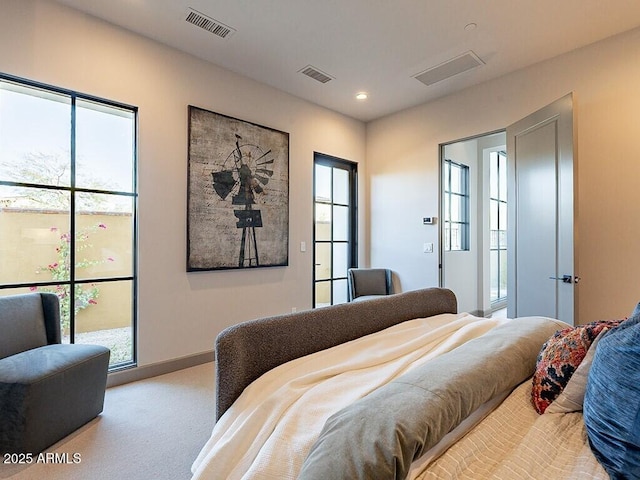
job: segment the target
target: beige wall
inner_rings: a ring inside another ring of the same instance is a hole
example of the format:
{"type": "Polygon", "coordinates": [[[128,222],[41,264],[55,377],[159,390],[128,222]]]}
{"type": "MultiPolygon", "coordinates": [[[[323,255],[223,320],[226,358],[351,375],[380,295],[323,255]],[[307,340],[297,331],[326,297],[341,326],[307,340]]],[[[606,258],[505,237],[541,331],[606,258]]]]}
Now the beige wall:
{"type": "Polygon", "coordinates": [[[627,316],[640,298],[638,239],[640,235],[640,205],[636,194],[640,169],[639,117],[640,107],[640,28],[438,100],[367,124],[367,163],[370,198],[370,259],[372,265],[383,265],[397,271],[404,290],[438,285],[438,255],[422,254],[422,242],[438,242],[438,229],[421,225],[420,217],[435,214],[438,206],[438,144],[503,128],[573,90],[578,134],[577,146],[578,274],[582,279],[577,289],[580,323],[606,318],[627,316]],[[398,239],[391,232],[404,232],[398,239]]]}
{"type": "MultiPolygon", "coordinates": [[[[55,250],[60,246],[61,236],[69,232],[69,215],[65,213],[46,212],[17,209],[5,209],[0,211],[0,231],[2,235],[0,254],[11,261],[4,262],[5,268],[0,273],[0,282],[4,283],[52,281],[52,277],[46,266],[61,261],[55,250]],[[15,245],[20,245],[16,252],[15,245]]],[[[88,240],[84,244],[81,260],[85,259],[97,263],[76,272],[78,278],[132,276],[131,221],[131,215],[109,214],[81,215],[76,218],[78,229],[89,234],[88,240]],[[90,229],[100,224],[106,226],[104,231],[100,228],[90,229]]],[[[131,294],[130,281],[113,283],[98,283],[99,296],[96,304],[79,311],[77,317],[76,332],[84,332],[129,326],[131,322],[131,313],[130,301],[131,294]]],[[[19,292],[27,292],[26,288],[19,292]]]]}
{"type": "MultiPolygon", "coordinates": [[[[139,365],[145,365],[211,350],[216,336],[223,328],[244,320],[311,307],[312,249],[300,253],[300,242],[312,243],[312,193],[313,151],[320,152],[358,162],[360,174],[364,174],[365,127],[362,123],[304,101],[54,3],[35,0],[3,0],[0,21],[0,69],[6,73],[90,94],[139,107],[139,349],[139,365]],[[290,246],[288,267],[210,272],[186,273],[187,105],[193,105],[290,133],[290,246]]],[[[362,242],[361,253],[367,248],[362,242]]]]}

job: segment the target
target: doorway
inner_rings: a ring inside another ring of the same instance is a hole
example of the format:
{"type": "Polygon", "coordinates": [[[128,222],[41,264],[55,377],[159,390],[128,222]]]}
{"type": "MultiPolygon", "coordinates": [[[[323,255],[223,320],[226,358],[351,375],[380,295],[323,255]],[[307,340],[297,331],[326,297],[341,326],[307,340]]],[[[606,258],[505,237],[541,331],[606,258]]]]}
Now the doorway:
{"type": "MultiPolygon", "coordinates": [[[[444,187],[446,180],[441,179],[441,260],[440,285],[453,290],[458,299],[458,310],[488,317],[496,308],[503,308],[504,298],[491,298],[491,256],[504,257],[506,248],[506,294],[507,314],[510,318],[540,315],[559,319],[571,324],[578,321],[577,302],[578,269],[574,231],[576,227],[575,201],[573,96],[569,94],[513,124],[503,131],[440,145],[441,174],[446,171],[446,159],[469,167],[469,247],[459,250],[447,249],[445,235],[453,220],[447,206],[444,187]],[[497,162],[505,148],[508,205],[501,205],[502,194],[497,191],[497,197],[490,196],[485,175],[491,176],[489,169],[491,153],[497,151],[497,162]],[[497,221],[492,225],[488,209],[498,209],[497,221]],[[507,222],[504,226],[504,214],[500,210],[507,210],[507,222]],[[491,204],[489,198],[495,198],[496,206],[491,204]],[[498,141],[490,146],[484,142],[498,141]]],[[[497,295],[505,283],[503,258],[498,258],[497,295]]]]}
{"type": "Polygon", "coordinates": [[[357,163],[318,153],[314,153],[314,226],[313,241],[314,245],[313,304],[314,308],[348,302],[347,269],[357,266],[356,191],[356,184],[357,163]]]}
{"type": "Polygon", "coordinates": [[[488,316],[495,310],[505,307],[507,298],[506,241],[506,131],[497,131],[444,144],[440,146],[441,190],[441,260],[440,285],[454,291],[458,300],[458,310],[481,316],[488,316]]]}

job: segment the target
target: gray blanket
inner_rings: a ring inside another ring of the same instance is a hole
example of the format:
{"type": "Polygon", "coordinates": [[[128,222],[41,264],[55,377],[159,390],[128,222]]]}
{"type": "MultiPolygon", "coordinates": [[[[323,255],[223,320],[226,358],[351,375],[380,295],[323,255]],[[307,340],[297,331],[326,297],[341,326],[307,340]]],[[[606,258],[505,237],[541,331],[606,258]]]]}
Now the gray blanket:
{"type": "Polygon", "coordinates": [[[404,479],[413,461],[418,458],[482,404],[498,394],[513,388],[532,375],[541,346],[556,330],[567,326],[559,321],[538,317],[528,317],[507,323],[431,361],[375,391],[329,418],[316,442],[311,449],[299,476],[300,480],[348,480],[404,479]]]}

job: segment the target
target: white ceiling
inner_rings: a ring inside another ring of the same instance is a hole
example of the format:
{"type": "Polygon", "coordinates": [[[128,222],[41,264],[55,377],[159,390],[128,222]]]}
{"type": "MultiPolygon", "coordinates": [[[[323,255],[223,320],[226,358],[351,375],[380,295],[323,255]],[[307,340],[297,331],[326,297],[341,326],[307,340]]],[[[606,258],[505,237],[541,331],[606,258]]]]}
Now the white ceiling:
{"type": "Polygon", "coordinates": [[[178,0],[56,0],[61,3],[103,19],[299,97],[363,121],[368,121],[451,93],[636,27],[640,25],[640,1],[636,0],[178,0]],[[471,50],[479,56],[485,64],[430,86],[424,85],[412,76],[471,50]],[[234,34],[223,39],[184,21],[190,7],[236,30],[234,34]],[[324,85],[298,72],[308,64],[335,78],[324,85]],[[366,90],[371,96],[365,101],[356,101],[355,93],[366,90]],[[478,26],[472,30],[464,29],[471,22],[478,26]]]}

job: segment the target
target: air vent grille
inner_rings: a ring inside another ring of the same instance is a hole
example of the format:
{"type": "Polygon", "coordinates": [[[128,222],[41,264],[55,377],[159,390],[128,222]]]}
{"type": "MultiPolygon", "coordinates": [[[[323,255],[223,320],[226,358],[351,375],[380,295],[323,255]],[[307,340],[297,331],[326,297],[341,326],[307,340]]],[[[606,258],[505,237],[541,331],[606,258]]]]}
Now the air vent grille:
{"type": "Polygon", "coordinates": [[[222,38],[227,38],[237,31],[236,30],[226,25],[195,10],[188,8],[185,20],[190,23],[222,38]]]}
{"type": "Polygon", "coordinates": [[[324,84],[334,79],[334,78],[329,75],[310,65],[307,66],[300,70],[299,72],[315,80],[324,84]]]}
{"type": "Polygon", "coordinates": [[[484,64],[484,63],[474,52],[470,51],[461,55],[415,75],[414,78],[415,78],[426,85],[429,86],[458,74],[484,64]]]}

